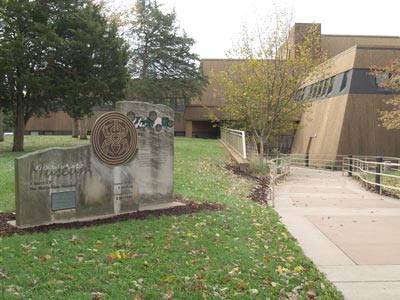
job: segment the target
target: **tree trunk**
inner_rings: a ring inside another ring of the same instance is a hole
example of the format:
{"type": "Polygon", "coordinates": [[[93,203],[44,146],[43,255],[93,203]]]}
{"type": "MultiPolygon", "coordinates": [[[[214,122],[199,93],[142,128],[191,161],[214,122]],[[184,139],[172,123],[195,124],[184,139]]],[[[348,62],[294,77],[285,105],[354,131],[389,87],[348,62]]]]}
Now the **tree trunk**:
{"type": "Polygon", "coordinates": [[[79,136],[79,124],[78,119],[74,118],[72,118],[72,138],[78,138],[79,136]]]}
{"type": "Polygon", "coordinates": [[[23,152],[24,150],[24,132],[25,128],[24,111],[24,106],[20,103],[18,103],[17,106],[16,114],[14,117],[14,129],[13,142],[13,146],[12,151],[15,152],[23,152]]]}
{"type": "Polygon", "coordinates": [[[89,117],[85,116],[79,121],[80,123],[80,140],[86,140],[88,139],[87,134],[88,118],[89,117]]]}
{"type": "Polygon", "coordinates": [[[3,113],[1,109],[0,110],[0,142],[4,141],[4,137],[3,124],[3,113]]]}
{"type": "Polygon", "coordinates": [[[260,151],[259,156],[260,164],[264,163],[263,162],[264,156],[264,140],[263,138],[259,138],[260,147],[260,151]]]}

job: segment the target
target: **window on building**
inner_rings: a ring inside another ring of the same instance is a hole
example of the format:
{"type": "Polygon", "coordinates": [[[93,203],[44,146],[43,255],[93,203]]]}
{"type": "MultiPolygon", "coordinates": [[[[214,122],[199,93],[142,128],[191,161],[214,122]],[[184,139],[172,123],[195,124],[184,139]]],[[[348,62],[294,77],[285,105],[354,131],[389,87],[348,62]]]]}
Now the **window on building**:
{"type": "Polygon", "coordinates": [[[390,78],[390,74],[386,72],[379,72],[375,77],[375,81],[376,87],[380,88],[382,83],[383,83],[389,79],[390,78]]]}
{"type": "Polygon", "coordinates": [[[334,77],[330,77],[327,81],[327,91],[326,95],[328,98],[331,94],[333,89],[334,77]]]}
{"type": "Polygon", "coordinates": [[[349,81],[349,77],[350,71],[346,71],[343,75],[342,81],[341,83],[340,92],[342,92],[346,87],[349,81]]]}
{"type": "Polygon", "coordinates": [[[315,98],[317,93],[318,85],[315,83],[314,83],[311,88],[311,99],[315,98]]]}
{"type": "Polygon", "coordinates": [[[303,99],[306,100],[310,100],[311,98],[311,86],[307,86],[304,90],[304,94],[303,99]]]}
{"type": "Polygon", "coordinates": [[[320,97],[324,96],[324,95],[326,91],[325,87],[326,85],[326,80],[324,80],[320,82],[320,87],[318,95],[320,97]]]}
{"type": "Polygon", "coordinates": [[[295,94],[295,99],[298,103],[299,102],[303,101],[304,97],[305,88],[304,90],[304,88],[297,90],[295,94]]]}

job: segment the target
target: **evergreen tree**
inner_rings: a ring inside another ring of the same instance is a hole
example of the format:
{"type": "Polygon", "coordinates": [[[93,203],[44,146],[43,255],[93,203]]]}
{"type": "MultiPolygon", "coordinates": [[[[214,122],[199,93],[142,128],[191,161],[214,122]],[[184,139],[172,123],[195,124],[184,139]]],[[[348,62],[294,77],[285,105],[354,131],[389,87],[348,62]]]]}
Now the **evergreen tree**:
{"type": "Polygon", "coordinates": [[[120,98],[127,79],[125,65],[127,58],[127,49],[122,39],[118,36],[116,24],[108,22],[101,13],[101,9],[90,0],[43,1],[19,0],[0,0],[0,107],[6,111],[10,111],[14,117],[14,138],[13,151],[23,151],[24,131],[26,123],[34,114],[38,116],[63,108],[74,117],[90,113],[93,105],[97,104],[101,105],[109,101],[111,103],[120,98]]]}
{"type": "MultiPolygon", "coordinates": [[[[128,46],[118,33],[118,28],[114,20],[107,20],[101,11],[100,6],[88,1],[85,6],[79,8],[76,13],[66,17],[59,25],[56,30],[58,34],[64,41],[63,45],[59,50],[57,59],[61,62],[59,71],[60,79],[63,88],[62,107],[72,118],[84,121],[87,115],[91,115],[93,106],[113,105],[117,101],[123,99],[128,76],[126,65],[128,61],[128,46]]],[[[86,138],[86,130],[81,130],[81,138],[86,138]]]]}
{"type": "Polygon", "coordinates": [[[56,109],[57,86],[52,75],[55,53],[58,46],[58,41],[53,29],[54,17],[51,5],[45,1],[13,0],[0,0],[0,107],[7,111],[11,111],[14,118],[14,138],[13,151],[23,151],[23,141],[25,125],[33,114],[42,115],[56,109]]]}
{"type": "Polygon", "coordinates": [[[159,6],[156,1],[146,0],[137,0],[136,4],[133,9],[133,14],[134,18],[130,25],[130,35],[132,39],[133,49],[131,64],[132,79],[129,85],[128,94],[129,99],[165,104],[174,107],[184,105],[190,102],[191,98],[200,95],[207,83],[207,78],[202,74],[199,56],[191,52],[191,48],[195,41],[184,33],[179,34],[179,28],[176,24],[176,16],[175,12],[165,14],[161,11],[159,6]]]}
{"type": "Polygon", "coordinates": [[[0,142],[4,141],[4,137],[3,122],[3,113],[1,109],[0,110],[0,142]]]}

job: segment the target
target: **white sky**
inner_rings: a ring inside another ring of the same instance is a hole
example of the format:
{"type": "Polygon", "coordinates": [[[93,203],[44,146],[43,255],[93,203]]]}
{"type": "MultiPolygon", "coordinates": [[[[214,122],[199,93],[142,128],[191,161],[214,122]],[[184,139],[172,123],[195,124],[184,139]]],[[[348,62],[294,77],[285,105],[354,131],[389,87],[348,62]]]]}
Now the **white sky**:
{"type": "MultiPolygon", "coordinates": [[[[233,0],[156,0],[160,4],[164,4],[161,9],[165,12],[171,12],[174,7],[180,27],[185,30],[189,37],[195,38],[196,44],[192,50],[202,58],[224,58],[226,51],[232,48],[233,43],[238,40],[242,32],[243,25],[250,27],[264,23],[268,24],[268,17],[274,9],[274,4],[287,9],[293,13],[293,22],[302,23],[310,23],[314,22],[322,24],[322,34],[376,35],[400,36],[400,0],[382,0],[378,1],[366,0],[335,0],[331,1],[317,0],[233,0]]],[[[136,1],[113,0],[117,3],[127,5],[136,1]]]]}

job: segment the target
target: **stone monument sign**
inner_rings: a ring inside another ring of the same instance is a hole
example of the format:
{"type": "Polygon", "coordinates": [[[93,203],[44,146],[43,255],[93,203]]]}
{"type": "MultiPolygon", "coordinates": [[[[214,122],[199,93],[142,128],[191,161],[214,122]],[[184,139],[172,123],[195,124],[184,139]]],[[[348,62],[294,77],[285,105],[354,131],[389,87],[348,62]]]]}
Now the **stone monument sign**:
{"type": "Polygon", "coordinates": [[[117,102],[117,112],[105,113],[97,119],[92,129],[90,145],[66,148],[51,148],[31,153],[15,159],[16,187],[16,226],[29,226],[94,218],[159,207],[173,203],[173,110],[165,106],[138,102],[117,102]]]}

